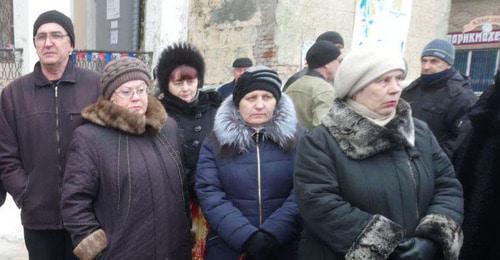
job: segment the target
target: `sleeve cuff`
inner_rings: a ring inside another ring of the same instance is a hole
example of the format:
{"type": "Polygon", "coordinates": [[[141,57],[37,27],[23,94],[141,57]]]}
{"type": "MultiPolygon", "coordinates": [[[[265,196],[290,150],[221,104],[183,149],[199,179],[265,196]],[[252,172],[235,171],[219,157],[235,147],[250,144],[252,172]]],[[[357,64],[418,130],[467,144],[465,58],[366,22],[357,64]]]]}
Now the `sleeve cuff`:
{"type": "Polygon", "coordinates": [[[404,235],[404,231],[401,226],[385,217],[378,215],[374,215],[348,251],[345,257],[347,259],[387,259],[389,255],[393,252],[404,235]]]}
{"type": "Polygon", "coordinates": [[[442,215],[431,214],[424,217],[420,222],[415,231],[415,235],[418,236],[430,239],[437,243],[441,246],[444,259],[449,260],[453,260],[458,259],[459,255],[463,242],[463,233],[461,228],[459,224],[450,218],[442,215]]]}

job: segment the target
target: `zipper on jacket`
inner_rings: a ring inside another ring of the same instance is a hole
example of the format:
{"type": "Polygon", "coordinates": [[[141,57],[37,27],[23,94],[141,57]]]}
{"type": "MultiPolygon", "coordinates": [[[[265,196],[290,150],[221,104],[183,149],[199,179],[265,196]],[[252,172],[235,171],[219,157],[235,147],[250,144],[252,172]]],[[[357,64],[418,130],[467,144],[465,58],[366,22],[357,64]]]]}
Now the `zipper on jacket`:
{"type": "Polygon", "coordinates": [[[59,116],[58,97],[58,83],[56,83],[54,84],[55,104],[55,109],[56,121],[55,123],[56,129],[55,129],[57,149],[57,157],[58,161],[57,163],[59,171],[63,170],[61,168],[60,159],[61,155],[60,138],[60,127],[59,116]]]}
{"type": "Polygon", "coordinates": [[[415,195],[417,200],[415,204],[416,208],[416,211],[417,219],[420,219],[420,216],[418,204],[418,197],[417,186],[414,168],[412,165],[413,163],[413,159],[409,153],[408,150],[406,150],[408,158],[407,161],[407,166],[408,164],[410,178],[412,181],[415,195]]]}
{"type": "Polygon", "coordinates": [[[262,198],[261,179],[261,170],[260,157],[259,138],[259,134],[257,131],[256,136],[256,146],[257,166],[257,175],[258,189],[258,193],[259,213],[259,224],[261,225],[263,222],[263,217],[262,198]]]}

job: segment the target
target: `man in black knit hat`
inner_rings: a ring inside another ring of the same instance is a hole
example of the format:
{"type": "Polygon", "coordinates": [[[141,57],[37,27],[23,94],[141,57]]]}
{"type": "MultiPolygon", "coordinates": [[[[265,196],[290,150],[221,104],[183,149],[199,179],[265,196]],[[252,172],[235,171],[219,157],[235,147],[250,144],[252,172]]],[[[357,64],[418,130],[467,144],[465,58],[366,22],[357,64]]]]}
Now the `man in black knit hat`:
{"type": "Polygon", "coordinates": [[[334,91],[333,86],[328,82],[333,81],[335,73],[340,63],[339,59],[340,55],[340,50],[333,43],[326,41],[318,41],[309,49],[306,55],[306,59],[309,66],[306,74],[289,86],[286,92],[293,100],[297,114],[297,118],[303,127],[310,129],[320,124],[321,118],[326,115],[329,109],[333,105],[334,95],[334,91]]]}
{"type": "MultiPolygon", "coordinates": [[[[344,47],[344,41],[340,34],[338,32],[332,31],[328,31],[321,34],[317,37],[316,42],[321,41],[327,41],[333,43],[341,51],[344,47]]],[[[307,72],[307,67],[291,76],[286,82],[283,88],[283,91],[286,91],[290,85],[300,78],[304,76],[307,72]]]]}
{"type": "Polygon", "coordinates": [[[65,164],[66,154],[73,130],[84,122],[79,113],[84,107],[96,101],[100,92],[98,86],[99,74],[78,68],[70,60],[70,55],[76,43],[72,20],[60,12],[53,10],[41,14],[33,25],[33,41],[39,59],[32,72],[15,80],[6,87],[1,94],[0,109],[0,175],[4,187],[21,210],[21,218],[24,229],[24,236],[30,259],[77,259],[72,253],[73,247],[71,240],[63,225],[60,206],[62,180],[65,164]]]}

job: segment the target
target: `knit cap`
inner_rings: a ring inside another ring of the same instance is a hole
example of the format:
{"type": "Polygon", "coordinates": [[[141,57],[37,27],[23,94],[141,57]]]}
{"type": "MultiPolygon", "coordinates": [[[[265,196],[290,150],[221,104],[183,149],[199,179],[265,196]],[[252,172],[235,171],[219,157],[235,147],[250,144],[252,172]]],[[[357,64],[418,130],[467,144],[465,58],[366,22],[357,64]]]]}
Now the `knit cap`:
{"type": "Polygon", "coordinates": [[[424,48],[422,52],[421,57],[429,56],[436,57],[444,61],[450,65],[454,65],[455,53],[455,47],[449,42],[445,40],[441,39],[435,39],[428,43],[424,48]]]}
{"type": "Polygon", "coordinates": [[[406,77],[407,67],[403,57],[399,52],[387,49],[365,46],[358,48],[347,54],[344,58],[337,71],[335,76],[334,87],[337,98],[343,99],[347,97],[349,98],[366,87],[381,76],[388,72],[395,70],[401,70],[406,77]]]}
{"type": "Polygon", "coordinates": [[[306,54],[306,59],[309,68],[314,69],[321,67],[325,65],[338,58],[340,54],[340,49],[332,43],[328,41],[317,41],[309,49],[306,54]]]}
{"type": "Polygon", "coordinates": [[[321,34],[317,37],[316,41],[328,41],[334,44],[339,44],[343,46],[344,46],[344,41],[340,34],[338,32],[332,31],[328,31],[321,34]]]}
{"type": "Polygon", "coordinates": [[[106,65],[103,71],[101,78],[102,93],[104,99],[110,99],[115,90],[123,84],[129,81],[136,80],[142,80],[148,84],[151,79],[148,68],[141,60],[135,58],[125,57],[110,62],[106,65]]]}
{"type": "Polygon", "coordinates": [[[233,103],[238,107],[241,100],[245,95],[255,90],[264,90],[270,92],[275,97],[276,101],[279,101],[281,97],[281,81],[278,76],[276,72],[268,67],[263,65],[255,65],[257,66],[250,67],[239,79],[233,91],[233,103]]]}
{"type": "Polygon", "coordinates": [[[33,36],[34,38],[40,26],[47,23],[55,23],[60,25],[65,30],[69,37],[71,42],[71,46],[74,47],[75,43],[75,37],[73,24],[70,18],[64,14],[58,11],[54,10],[50,10],[39,15],[34,24],[33,29],[33,36]]]}

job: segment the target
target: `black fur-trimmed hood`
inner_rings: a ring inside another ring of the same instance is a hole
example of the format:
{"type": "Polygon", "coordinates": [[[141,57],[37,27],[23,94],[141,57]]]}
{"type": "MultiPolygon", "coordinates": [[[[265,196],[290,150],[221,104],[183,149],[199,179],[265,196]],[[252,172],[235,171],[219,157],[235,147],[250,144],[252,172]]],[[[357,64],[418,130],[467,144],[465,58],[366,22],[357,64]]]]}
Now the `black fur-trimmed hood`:
{"type": "Polygon", "coordinates": [[[167,120],[167,114],[161,103],[154,96],[148,96],[148,107],[145,116],[131,112],[107,100],[101,98],[95,103],[86,107],[82,111],[82,116],[91,122],[101,126],[117,129],[130,134],[140,135],[145,133],[146,129],[150,129],[154,133],[158,133],[167,120]]]}
{"type": "MultiPolygon", "coordinates": [[[[253,138],[254,130],[246,125],[241,117],[237,108],[234,104],[231,96],[224,100],[217,112],[214,123],[214,134],[221,146],[227,146],[235,148],[240,152],[246,151],[252,146],[254,142],[253,138]]],[[[276,106],[272,120],[264,126],[263,135],[263,139],[269,139],[276,143],[285,150],[289,147],[294,145],[298,132],[298,125],[294,107],[292,100],[284,93],[276,106]]]]}
{"type": "Polygon", "coordinates": [[[341,148],[347,156],[353,159],[364,159],[391,148],[399,146],[414,146],[415,134],[415,129],[410,107],[408,103],[401,99],[397,107],[396,115],[385,127],[377,125],[355,112],[347,106],[346,102],[340,99],[336,99],[328,114],[322,119],[322,123],[336,140],[341,148]]]}

